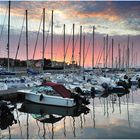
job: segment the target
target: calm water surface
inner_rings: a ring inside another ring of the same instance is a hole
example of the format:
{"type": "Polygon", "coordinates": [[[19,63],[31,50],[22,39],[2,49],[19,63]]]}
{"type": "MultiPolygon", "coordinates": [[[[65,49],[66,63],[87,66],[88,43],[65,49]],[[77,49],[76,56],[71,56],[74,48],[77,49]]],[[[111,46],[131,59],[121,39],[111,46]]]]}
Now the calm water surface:
{"type": "Polygon", "coordinates": [[[29,139],[49,139],[47,138],[54,139],[65,139],[69,138],[74,139],[72,138],[81,139],[88,138],[92,139],[99,138],[140,138],[140,89],[134,92],[120,97],[113,95],[111,95],[105,98],[102,97],[98,98],[90,99],[90,105],[86,106],[89,108],[76,108],[69,110],[63,108],[46,106],[42,106],[31,103],[17,103],[15,107],[14,111],[11,112],[17,122],[9,126],[2,127],[2,124],[0,124],[1,129],[0,130],[0,138],[10,138],[14,139],[18,138],[29,139]]]}

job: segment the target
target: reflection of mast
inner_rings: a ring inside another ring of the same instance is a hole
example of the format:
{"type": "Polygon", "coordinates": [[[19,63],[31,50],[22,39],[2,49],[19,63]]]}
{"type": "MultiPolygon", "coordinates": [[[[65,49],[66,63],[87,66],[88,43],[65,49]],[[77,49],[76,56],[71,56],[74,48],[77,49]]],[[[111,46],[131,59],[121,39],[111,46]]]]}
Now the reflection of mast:
{"type": "Polygon", "coordinates": [[[80,119],[81,125],[81,129],[83,129],[83,126],[82,115],[80,115],[80,119]]]}
{"type": "Polygon", "coordinates": [[[22,136],[22,131],[19,118],[18,112],[16,107],[16,109],[17,119],[21,133],[21,138],[22,136]]]}
{"type": "Polygon", "coordinates": [[[105,97],[104,100],[104,117],[106,113],[105,108],[105,97]]]}
{"type": "Polygon", "coordinates": [[[119,99],[119,109],[121,115],[121,104],[120,97],[118,97],[119,99]]]}
{"type": "Polygon", "coordinates": [[[93,100],[93,125],[95,129],[95,110],[94,101],[94,97],[93,100]]]}
{"type": "Polygon", "coordinates": [[[11,139],[11,133],[10,126],[8,127],[9,131],[9,139],[11,139]]]}
{"type": "Polygon", "coordinates": [[[52,140],[54,137],[54,126],[52,122],[52,140]]]}
{"type": "Polygon", "coordinates": [[[64,135],[66,138],[66,125],[65,121],[66,117],[64,119],[64,135]]]}
{"type": "Polygon", "coordinates": [[[27,114],[27,140],[29,137],[29,121],[28,123],[29,119],[29,114],[27,114]]]}
{"type": "Polygon", "coordinates": [[[130,122],[129,114],[129,110],[128,99],[128,94],[126,94],[126,97],[127,101],[126,99],[127,103],[127,110],[128,122],[129,127],[131,127],[130,122]]]}
{"type": "Polygon", "coordinates": [[[114,104],[115,102],[113,97],[114,97],[112,94],[111,98],[112,96],[112,113],[114,113],[114,104]]]}
{"type": "Polygon", "coordinates": [[[44,129],[43,138],[45,139],[46,132],[45,123],[43,123],[43,131],[44,129]]]}
{"type": "Polygon", "coordinates": [[[73,116],[73,131],[74,137],[76,137],[75,130],[75,118],[73,116]]]}
{"type": "Polygon", "coordinates": [[[40,134],[40,128],[37,120],[36,119],[36,123],[38,127],[38,134],[39,138],[41,138],[39,134],[40,134]]]}
{"type": "Polygon", "coordinates": [[[107,117],[109,117],[109,112],[108,101],[108,96],[106,100],[107,100],[107,117]]]}

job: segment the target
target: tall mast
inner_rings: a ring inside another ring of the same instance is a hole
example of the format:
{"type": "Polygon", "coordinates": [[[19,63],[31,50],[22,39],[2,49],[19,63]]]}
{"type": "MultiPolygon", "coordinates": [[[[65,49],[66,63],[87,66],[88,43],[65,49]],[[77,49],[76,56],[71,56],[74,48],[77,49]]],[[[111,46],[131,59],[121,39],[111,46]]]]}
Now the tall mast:
{"type": "Polygon", "coordinates": [[[129,36],[128,34],[128,38],[127,47],[127,69],[129,69],[129,58],[130,60],[129,51],[129,36]]]}
{"type": "Polygon", "coordinates": [[[84,70],[85,58],[85,35],[84,33],[83,40],[83,78],[84,76],[84,70]]]}
{"type": "Polygon", "coordinates": [[[9,62],[9,54],[10,40],[10,10],[11,4],[10,0],[9,1],[9,8],[8,21],[8,40],[7,49],[8,53],[7,51],[8,55],[8,72],[9,70],[10,65],[9,62]]]}
{"type": "Polygon", "coordinates": [[[28,11],[26,9],[26,55],[27,65],[27,69],[28,67],[28,11]]]}
{"type": "Polygon", "coordinates": [[[73,36],[72,49],[72,63],[74,69],[74,29],[75,25],[73,23],[73,36]]]}
{"type": "Polygon", "coordinates": [[[64,26],[64,37],[63,42],[64,40],[63,44],[64,42],[64,73],[65,71],[65,23],[64,26]]]}
{"type": "Polygon", "coordinates": [[[95,33],[95,26],[93,26],[93,42],[92,55],[92,70],[94,67],[94,49],[95,41],[94,43],[95,39],[94,37],[95,33]]]}
{"type": "Polygon", "coordinates": [[[108,60],[107,62],[108,58],[108,35],[107,33],[106,40],[106,67],[107,69],[107,64],[108,60]]]}
{"type": "Polygon", "coordinates": [[[44,66],[44,58],[45,44],[45,8],[43,8],[43,47],[42,60],[43,61],[42,64],[42,70],[44,66]]]}
{"type": "Polygon", "coordinates": [[[53,61],[53,9],[52,11],[52,18],[51,22],[52,20],[51,29],[51,61],[53,61]]]}
{"type": "Polygon", "coordinates": [[[112,37],[112,70],[113,68],[113,63],[114,51],[114,39],[112,37]]]}
{"type": "Polygon", "coordinates": [[[132,53],[131,57],[132,59],[131,66],[133,69],[133,54],[134,56],[133,51],[133,40],[132,42],[132,53]]]}
{"type": "Polygon", "coordinates": [[[119,68],[120,70],[121,62],[121,56],[120,52],[121,54],[120,47],[120,42],[118,45],[118,62],[119,68]]]}
{"type": "Polygon", "coordinates": [[[122,62],[122,66],[124,70],[125,67],[125,44],[123,47],[123,51],[122,62]]]}
{"type": "Polygon", "coordinates": [[[106,64],[105,56],[106,52],[105,47],[105,36],[103,39],[103,65],[104,69],[106,65],[105,62],[106,64]]]}
{"type": "Polygon", "coordinates": [[[79,66],[81,66],[81,55],[82,43],[82,26],[80,26],[80,43],[79,56],[79,66]]]}

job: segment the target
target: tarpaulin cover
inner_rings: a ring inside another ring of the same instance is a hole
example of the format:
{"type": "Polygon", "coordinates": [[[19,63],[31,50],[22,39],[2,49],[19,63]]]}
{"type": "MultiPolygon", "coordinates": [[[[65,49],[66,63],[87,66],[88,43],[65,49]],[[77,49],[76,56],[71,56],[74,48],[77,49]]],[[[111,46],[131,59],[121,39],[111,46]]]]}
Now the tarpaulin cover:
{"type": "Polygon", "coordinates": [[[48,86],[52,87],[55,91],[63,97],[66,98],[70,98],[71,96],[71,92],[63,86],[63,85],[51,82],[46,82],[42,84],[44,86],[48,86]]]}

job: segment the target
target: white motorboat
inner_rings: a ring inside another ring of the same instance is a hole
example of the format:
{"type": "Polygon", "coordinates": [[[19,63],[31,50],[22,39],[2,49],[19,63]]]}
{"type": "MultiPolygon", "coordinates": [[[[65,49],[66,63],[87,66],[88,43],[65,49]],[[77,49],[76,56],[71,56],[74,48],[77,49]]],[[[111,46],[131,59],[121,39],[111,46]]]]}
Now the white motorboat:
{"type": "Polygon", "coordinates": [[[25,95],[25,99],[35,103],[51,105],[60,106],[70,107],[75,106],[81,104],[86,104],[90,103],[86,100],[86,98],[74,93],[70,92],[70,90],[66,89],[63,85],[51,82],[46,82],[39,86],[33,87],[32,89],[28,90],[20,90],[17,92],[24,93],[25,95]]]}

